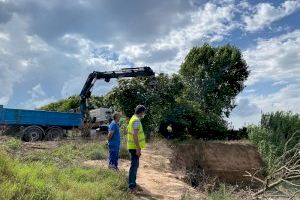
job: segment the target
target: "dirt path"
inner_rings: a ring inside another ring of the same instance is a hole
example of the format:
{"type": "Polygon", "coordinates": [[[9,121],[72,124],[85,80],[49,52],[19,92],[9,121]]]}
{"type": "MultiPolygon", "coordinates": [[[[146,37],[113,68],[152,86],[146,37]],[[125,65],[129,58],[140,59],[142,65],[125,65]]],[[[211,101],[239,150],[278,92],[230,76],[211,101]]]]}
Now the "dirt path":
{"type": "MultiPolygon", "coordinates": [[[[155,145],[149,145],[142,153],[140,161],[140,165],[138,173],[137,182],[141,190],[138,194],[139,199],[204,199],[204,196],[196,191],[196,190],[180,180],[181,176],[178,172],[174,172],[170,170],[170,162],[169,160],[170,150],[165,147],[164,149],[156,148],[155,145]]],[[[96,161],[86,161],[84,164],[87,166],[97,166],[107,167],[107,162],[104,160],[100,160],[96,161]]],[[[119,169],[128,172],[130,164],[129,160],[120,159],[119,162],[119,169]]]]}

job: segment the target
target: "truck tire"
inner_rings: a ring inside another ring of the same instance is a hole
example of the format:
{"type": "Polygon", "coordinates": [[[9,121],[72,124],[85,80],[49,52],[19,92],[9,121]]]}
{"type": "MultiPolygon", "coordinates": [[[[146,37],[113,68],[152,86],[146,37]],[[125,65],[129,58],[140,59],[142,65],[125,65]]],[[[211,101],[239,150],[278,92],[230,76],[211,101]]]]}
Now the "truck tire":
{"type": "Polygon", "coordinates": [[[62,128],[58,127],[51,127],[47,130],[46,135],[46,140],[51,141],[55,140],[59,140],[63,137],[64,133],[62,128]]]}
{"type": "Polygon", "coordinates": [[[41,127],[37,126],[28,126],[30,127],[26,127],[22,132],[22,139],[26,142],[30,142],[37,141],[42,139],[44,135],[44,131],[41,127]]]}

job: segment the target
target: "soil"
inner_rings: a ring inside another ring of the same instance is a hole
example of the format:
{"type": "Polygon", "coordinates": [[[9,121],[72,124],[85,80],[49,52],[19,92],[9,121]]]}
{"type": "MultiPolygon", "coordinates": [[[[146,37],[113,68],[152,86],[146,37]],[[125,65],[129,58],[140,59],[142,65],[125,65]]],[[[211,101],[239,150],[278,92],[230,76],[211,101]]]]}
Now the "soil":
{"type": "MultiPolygon", "coordinates": [[[[138,170],[137,182],[139,190],[137,196],[141,199],[171,199],[199,199],[205,199],[204,195],[183,181],[183,175],[176,171],[172,171],[170,165],[170,157],[171,151],[168,147],[160,148],[162,147],[156,148],[157,143],[156,144],[148,145],[146,149],[142,150],[142,155],[140,159],[140,166],[138,170]]],[[[107,160],[90,160],[83,163],[87,166],[100,167],[107,167],[107,160]]],[[[120,159],[119,162],[119,169],[128,173],[130,165],[130,160],[120,159]]]]}
{"type": "Polygon", "coordinates": [[[246,171],[252,173],[260,171],[260,173],[255,174],[258,176],[262,176],[262,172],[260,170],[263,168],[263,162],[255,146],[250,144],[236,143],[214,142],[201,142],[196,144],[188,144],[178,145],[175,150],[173,159],[176,163],[178,168],[185,168],[183,170],[192,169],[198,166],[205,171],[205,173],[213,177],[217,177],[223,182],[232,183],[230,184],[245,183],[251,181],[246,175],[245,177],[246,171]]]}

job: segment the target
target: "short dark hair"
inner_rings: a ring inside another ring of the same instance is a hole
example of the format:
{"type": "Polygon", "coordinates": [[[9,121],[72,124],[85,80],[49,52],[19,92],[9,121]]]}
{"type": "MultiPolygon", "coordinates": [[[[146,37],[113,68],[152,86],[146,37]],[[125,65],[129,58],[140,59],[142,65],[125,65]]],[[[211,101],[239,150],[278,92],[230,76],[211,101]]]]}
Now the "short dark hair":
{"type": "Polygon", "coordinates": [[[135,114],[139,114],[145,112],[146,110],[145,106],[141,105],[138,105],[135,109],[135,114]]]}
{"type": "Polygon", "coordinates": [[[113,114],[113,117],[114,120],[118,117],[116,116],[120,116],[120,113],[116,112],[113,114]]]}

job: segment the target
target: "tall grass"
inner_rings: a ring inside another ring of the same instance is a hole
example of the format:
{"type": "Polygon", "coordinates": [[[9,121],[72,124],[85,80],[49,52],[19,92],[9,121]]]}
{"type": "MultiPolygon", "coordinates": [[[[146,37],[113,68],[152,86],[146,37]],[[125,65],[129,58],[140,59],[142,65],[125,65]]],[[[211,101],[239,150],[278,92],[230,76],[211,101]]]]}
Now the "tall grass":
{"type": "Polygon", "coordinates": [[[49,149],[36,151],[30,151],[28,150],[24,152],[22,151],[17,152],[17,157],[22,161],[28,163],[36,162],[40,162],[46,164],[52,164],[62,168],[66,166],[77,166],[85,160],[98,160],[107,158],[107,153],[103,144],[97,143],[91,143],[81,142],[73,142],[63,143],[59,145],[59,147],[53,149],[49,149]]]}
{"type": "Polygon", "coordinates": [[[287,150],[292,148],[300,142],[300,134],[295,134],[293,138],[291,138],[295,132],[300,130],[300,117],[298,114],[294,114],[290,112],[272,112],[274,113],[263,114],[262,117],[260,126],[252,126],[248,127],[249,138],[253,143],[257,145],[259,151],[267,165],[268,172],[272,169],[276,161],[276,159],[282,155],[286,148],[287,150]],[[285,144],[289,141],[287,145],[285,144]]]}
{"type": "Polygon", "coordinates": [[[127,183],[125,174],[121,173],[116,173],[110,170],[104,169],[93,169],[72,165],[67,165],[63,168],[59,168],[55,163],[45,161],[23,162],[17,159],[14,159],[1,149],[0,151],[0,199],[63,199],[133,199],[132,195],[128,194],[127,189],[127,183]]]}

